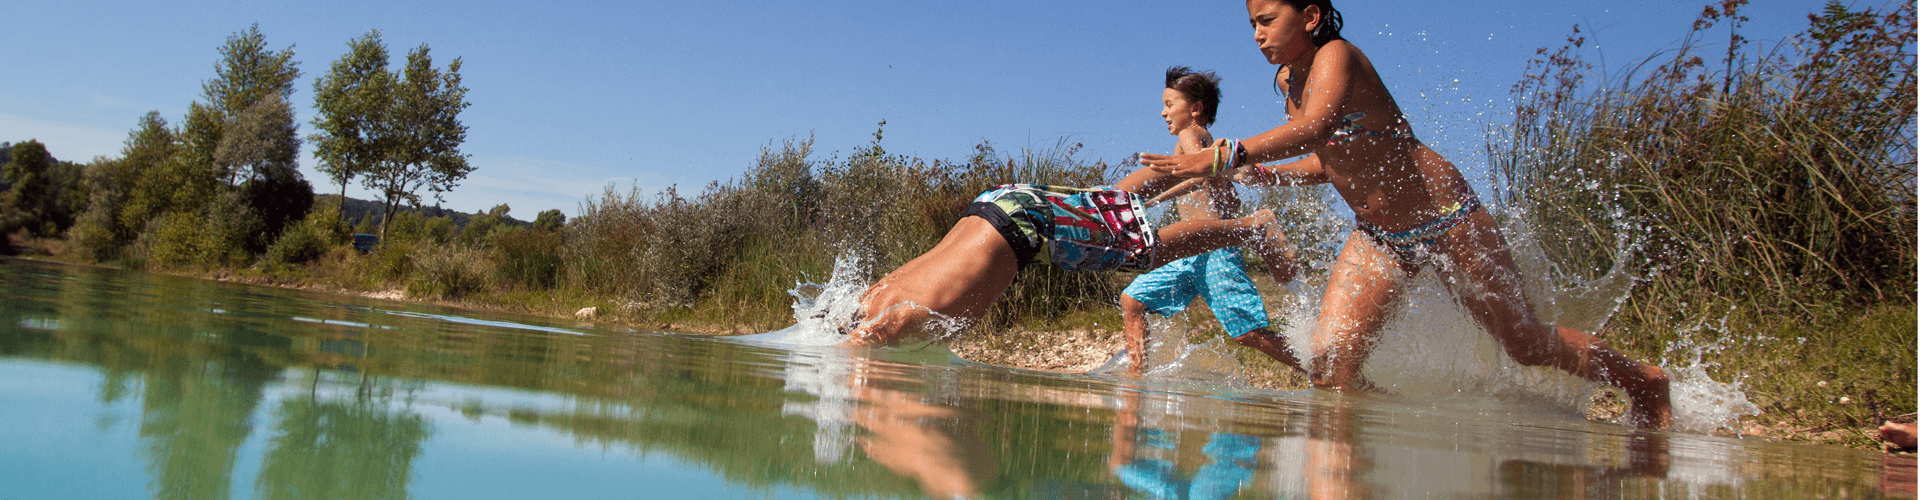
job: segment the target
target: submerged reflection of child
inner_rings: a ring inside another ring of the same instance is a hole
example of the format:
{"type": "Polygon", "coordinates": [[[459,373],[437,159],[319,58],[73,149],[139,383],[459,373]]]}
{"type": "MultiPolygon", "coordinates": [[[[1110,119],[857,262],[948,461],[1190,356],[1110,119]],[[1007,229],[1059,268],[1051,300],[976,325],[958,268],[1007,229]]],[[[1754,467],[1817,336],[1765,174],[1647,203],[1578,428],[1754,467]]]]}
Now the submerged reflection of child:
{"type": "Polygon", "coordinates": [[[1551,366],[1624,389],[1632,401],[1631,421],[1640,426],[1663,427],[1670,425],[1669,380],[1659,367],[1638,363],[1586,332],[1546,324],[1534,315],[1506,241],[1457,168],[1417,140],[1367,56],[1340,37],[1341,17],[1328,0],[1248,0],[1246,4],[1257,45],[1270,63],[1281,65],[1275,76],[1276,89],[1284,94],[1289,121],[1258,136],[1194,153],[1170,156],[1142,155],[1142,164],[1178,177],[1208,177],[1221,173],[1213,158],[1234,158],[1233,175],[1242,183],[1292,185],[1331,183],[1356,214],[1358,228],[1348,239],[1333,268],[1314,334],[1310,377],[1315,386],[1331,388],[1367,387],[1359,370],[1378,338],[1389,308],[1397,301],[1409,276],[1429,266],[1516,362],[1530,366],[1551,366]],[[1299,162],[1263,167],[1257,163],[1304,156],[1299,162]]]}
{"type": "MultiPolygon", "coordinates": [[[[1131,364],[1129,373],[1144,373],[1147,360],[1147,312],[1168,316],[1180,312],[1197,297],[1203,297],[1228,335],[1237,343],[1254,348],[1297,370],[1301,364],[1284,339],[1268,330],[1269,321],[1263,301],[1246,270],[1240,247],[1232,246],[1180,259],[1135,278],[1123,293],[1120,301],[1131,364]]],[[[1213,123],[1221,99],[1218,77],[1209,72],[1196,72],[1184,66],[1167,70],[1161,112],[1170,134],[1178,136],[1175,154],[1197,153],[1213,142],[1207,127],[1213,123]]],[[[1149,201],[1149,205],[1168,199],[1178,199],[1176,207],[1181,220],[1207,220],[1228,219],[1240,210],[1240,201],[1231,182],[1226,177],[1190,178],[1149,201]]],[[[1276,281],[1285,283],[1293,279],[1295,252],[1284,236],[1276,233],[1254,246],[1276,281]]]]}
{"type": "Polygon", "coordinates": [[[1113,429],[1113,446],[1108,458],[1109,470],[1128,488],[1161,499],[1222,500],[1234,497],[1253,477],[1261,444],[1259,438],[1224,432],[1212,432],[1201,452],[1209,460],[1189,477],[1182,477],[1173,463],[1163,459],[1139,457],[1140,446],[1175,452],[1178,444],[1167,432],[1159,429],[1141,430],[1138,406],[1142,403],[1138,390],[1125,390],[1121,395],[1122,404],[1113,429]]]}

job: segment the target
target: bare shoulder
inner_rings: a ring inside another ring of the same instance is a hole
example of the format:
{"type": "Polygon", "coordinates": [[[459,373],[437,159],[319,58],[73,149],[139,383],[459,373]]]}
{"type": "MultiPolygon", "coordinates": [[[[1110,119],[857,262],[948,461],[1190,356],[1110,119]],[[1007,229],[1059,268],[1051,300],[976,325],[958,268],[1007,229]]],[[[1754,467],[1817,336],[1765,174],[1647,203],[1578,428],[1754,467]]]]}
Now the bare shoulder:
{"type": "Polygon", "coordinates": [[[1210,146],[1213,141],[1211,134],[1206,129],[1196,127],[1183,130],[1179,133],[1178,140],[1175,150],[1175,154],[1187,154],[1197,152],[1210,146]]]}

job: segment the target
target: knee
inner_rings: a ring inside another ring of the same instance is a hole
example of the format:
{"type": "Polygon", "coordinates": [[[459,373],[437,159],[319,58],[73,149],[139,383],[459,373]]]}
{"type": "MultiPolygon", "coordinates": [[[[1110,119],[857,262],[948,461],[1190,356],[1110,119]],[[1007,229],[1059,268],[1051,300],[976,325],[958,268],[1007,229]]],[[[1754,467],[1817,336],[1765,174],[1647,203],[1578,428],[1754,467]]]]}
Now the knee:
{"type": "Polygon", "coordinates": [[[1131,296],[1126,294],[1122,294],[1120,303],[1123,314],[1129,316],[1143,316],[1148,312],[1146,306],[1131,296]]]}
{"type": "Polygon", "coordinates": [[[1580,364],[1578,358],[1586,357],[1577,351],[1581,349],[1591,349],[1598,343],[1597,339],[1583,342],[1581,337],[1588,337],[1576,330],[1563,327],[1554,327],[1550,326],[1542,331],[1516,339],[1509,339],[1501,344],[1505,351],[1517,364],[1524,366],[1551,366],[1572,369],[1580,364]]]}
{"type": "Polygon", "coordinates": [[[1550,365],[1558,358],[1551,343],[1531,340],[1527,341],[1509,341],[1502,344],[1507,355],[1519,365],[1532,367],[1550,365]]]}

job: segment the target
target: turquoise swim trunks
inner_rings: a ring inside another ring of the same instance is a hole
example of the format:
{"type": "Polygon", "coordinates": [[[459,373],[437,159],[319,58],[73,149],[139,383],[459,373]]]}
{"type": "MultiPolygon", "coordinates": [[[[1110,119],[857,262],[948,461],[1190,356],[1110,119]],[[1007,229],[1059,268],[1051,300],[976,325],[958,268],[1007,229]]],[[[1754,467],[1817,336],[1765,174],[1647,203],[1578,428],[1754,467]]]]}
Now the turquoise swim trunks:
{"type": "Polygon", "coordinates": [[[1254,329],[1269,326],[1269,320],[1262,299],[1246,271],[1244,259],[1238,247],[1227,247],[1199,255],[1180,259],[1136,277],[1123,293],[1145,305],[1149,311],[1168,317],[1183,310],[1196,297],[1204,298],[1226,332],[1234,339],[1254,329]]]}

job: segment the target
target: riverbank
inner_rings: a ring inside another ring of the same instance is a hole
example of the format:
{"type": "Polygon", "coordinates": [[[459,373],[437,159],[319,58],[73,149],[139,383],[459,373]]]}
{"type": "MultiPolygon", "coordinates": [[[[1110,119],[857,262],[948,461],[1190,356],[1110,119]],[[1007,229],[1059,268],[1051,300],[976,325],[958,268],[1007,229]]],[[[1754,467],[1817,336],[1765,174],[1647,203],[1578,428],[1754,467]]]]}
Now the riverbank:
{"type": "MultiPolygon", "coordinates": [[[[306,266],[278,270],[244,269],[170,270],[162,274],[487,311],[512,313],[583,322],[604,328],[624,328],[724,335],[755,333],[786,327],[791,318],[763,319],[773,314],[739,315],[725,322],[702,319],[723,317],[716,310],[684,310],[670,315],[648,314],[641,310],[606,306],[604,301],[562,291],[475,294],[453,299],[410,295],[404,283],[348,279],[327,269],[345,264],[339,260],[374,259],[344,251],[306,266]],[[580,315],[581,308],[596,307],[591,315],[580,315]]],[[[1742,384],[1762,412],[1716,434],[1772,440],[1810,442],[1879,449],[1878,421],[1857,415],[1869,404],[1890,404],[1884,400],[1901,381],[1890,381],[1880,389],[1847,374],[1823,378],[1811,367],[1821,350],[1774,351],[1780,357],[1767,362],[1782,370],[1743,372],[1717,371],[1714,377],[1742,384]],[[1808,394],[1824,394],[1829,397],[1809,401],[1808,394]]],[[[1080,373],[1100,366],[1125,347],[1117,308],[1085,310],[1046,321],[1022,320],[997,328],[976,328],[946,344],[953,353],[970,361],[1037,370],[1080,373]]],[[[1165,325],[1176,331],[1159,333],[1193,342],[1214,342],[1240,360],[1241,376],[1249,385],[1278,390],[1300,390],[1308,387],[1303,376],[1252,351],[1226,342],[1204,307],[1197,307],[1165,325]]],[[[1857,334],[1885,328],[1904,329],[1912,342],[1914,310],[1894,307],[1865,312],[1844,327],[1857,334]]],[[[78,258],[56,254],[62,248],[57,240],[14,241],[26,258],[84,265],[78,258]]],[[[1624,410],[1623,401],[1603,391],[1592,404],[1589,419],[1611,420],[1624,410]]],[[[1263,293],[1281,294],[1280,288],[1262,278],[1263,293]]],[[[1913,422],[1910,412],[1898,421],[1913,422]]]]}

